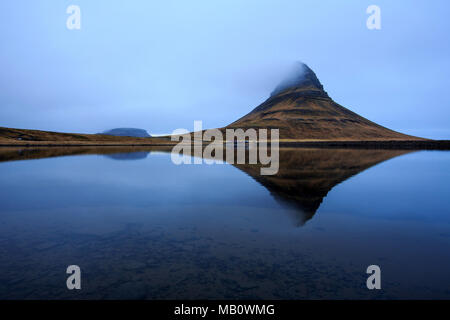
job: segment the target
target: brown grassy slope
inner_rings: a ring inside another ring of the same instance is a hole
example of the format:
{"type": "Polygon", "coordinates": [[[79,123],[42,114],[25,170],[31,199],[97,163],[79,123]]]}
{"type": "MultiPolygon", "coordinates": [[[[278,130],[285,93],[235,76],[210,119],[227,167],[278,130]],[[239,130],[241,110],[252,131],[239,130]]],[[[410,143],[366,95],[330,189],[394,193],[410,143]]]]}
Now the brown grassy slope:
{"type": "Polygon", "coordinates": [[[171,144],[170,138],[161,138],[157,137],[147,138],[123,137],[113,136],[108,135],[90,134],[62,133],[46,131],[8,128],[0,127],[0,145],[82,145],[156,145],[171,144]]]}
{"type": "Polygon", "coordinates": [[[292,73],[278,85],[267,100],[244,117],[229,125],[228,128],[271,128],[280,129],[280,139],[287,141],[305,141],[309,140],[342,141],[410,140],[423,140],[423,139],[399,133],[381,126],[364,118],[336,103],[329,97],[315,73],[305,64],[300,62],[295,65],[292,73]]]}
{"type": "Polygon", "coordinates": [[[388,129],[366,119],[336,103],[323,91],[314,87],[295,87],[271,97],[244,117],[231,124],[226,128],[280,128],[280,139],[287,140],[343,140],[347,141],[358,140],[368,141],[381,140],[426,140],[421,138],[404,134],[388,129]]]}

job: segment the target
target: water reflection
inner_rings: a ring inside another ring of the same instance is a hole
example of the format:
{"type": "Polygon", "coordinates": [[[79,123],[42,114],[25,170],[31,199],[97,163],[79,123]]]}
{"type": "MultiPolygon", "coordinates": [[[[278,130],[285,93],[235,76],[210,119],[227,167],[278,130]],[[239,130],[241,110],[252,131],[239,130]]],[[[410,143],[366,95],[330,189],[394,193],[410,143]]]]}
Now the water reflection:
{"type": "Polygon", "coordinates": [[[140,152],[134,152],[120,153],[108,154],[104,156],[106,157],[115,160],[139,160],[146,159],[150,152],[142,151],[140,152]]]}
{"type": "MultiPolygon", "coordinates": [[[[260,164],[232,164],[237,168],[246,173],[269,191],[272,196],[281,204],[295,209],[293,217],[295,225],[302,226],[313,217],[326,196],[334,186],[363,171],[386,160],[411,152],[406,150],[352,149],[327,149],[281,148],[279,158],[280,163],[278,173],[274,175],[260,175],[260,164]]],[[[82,155],[100,154],[114,160],[138,160],[147,158],[152,152],[171,152],[172,148],[167,146],[155,147],[71,147],[61,148],[57,147],[47,148],[6,148],[0,149],[0,161],[28,160],[41,158],[82,155]]],[[[248,149],[246,157],[248,160],[248,149]]]]}
{"type": "Polygon", "coordinates": [[[40,148],[30,147],[23,148],[15,147],[0,147],[0,162],[23,160],[29,160],[46,158],[79,155],[93,155],[97,154],[102,155],[110,155],[112,159],[123,158],[133,159],[134,158],[145,158],[151,151],[157,151],[170,152],[171,148],[169,147],[160,147],[156,148],[152,147],[132,147],[104,146],[100,147],[92,146],[88,146],[84,147],[44,147],[40,148]]]}
{"type": "Polygon", "coordinates": [[[332,149],[282,149],[280,153],[280,170],[275,176],[261,176],[258,165],[175,166],[170,160],[170,148],[142,147],[72,147],[68,148],[1,148],[0,156],[0,253],[0,284],[0,299],[121,299],[125,298],[148,299],[258,299],[449,298],[450,243],[449,202],[446,193],[450,187],[449,152],[420,152],[400,157],[407,151],[332,149]],[[365,287],[367,265],[380,264],[383,275],[383,290],[375,292],[365,287]],[[81,292],[66,290],[66,269],[71,263],[82,267],[83,280],[81,292]],[[308,221],[302,228],[293,227],[291,215],[298,226],[308,221]],[[38,161],[13,161],[45,158],[38,161]],[[124,158],[137,161],[116,161],[124,158]]]}
{"type": "Polygon", "coordinates": [[[253,165],[234,165],[248,174],[270,191],[273,197],[282,204],[288,205],[297,208],[298,214],[295,218],[297,225],[302,225],[307,221],[312,218],[320,206],[324,198],[333,187],[353,176],[375,165],[392,158],[408,153],[404,150],[369,150],[347,149],[280,149],[280,167],[278,173],[272,176],[265,176],[259,175],[259,169],[253,165]]]}

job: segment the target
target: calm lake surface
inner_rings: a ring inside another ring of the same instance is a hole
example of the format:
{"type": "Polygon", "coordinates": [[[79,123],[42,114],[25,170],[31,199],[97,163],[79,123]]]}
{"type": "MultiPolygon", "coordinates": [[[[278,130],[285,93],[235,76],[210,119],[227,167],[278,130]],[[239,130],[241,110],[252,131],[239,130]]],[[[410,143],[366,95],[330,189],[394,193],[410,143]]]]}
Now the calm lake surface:
{"type": "Polygon", "coordinates": [[[242,299],[344,299],[450,298],[450,152],[428,151],[313,149],[281,149],[280,170],[276,176],[260,176],[257,165],[174,165],[167,150],[102,148],[22,149],[0,149],[0,299],[242,299]],[[78,264],[82,271],[82,289],[70,291],[66,288],[66,267],[78,264]],[[367,266],[375,264],[381,267],[382,290],[367,290],[367,266]]]}

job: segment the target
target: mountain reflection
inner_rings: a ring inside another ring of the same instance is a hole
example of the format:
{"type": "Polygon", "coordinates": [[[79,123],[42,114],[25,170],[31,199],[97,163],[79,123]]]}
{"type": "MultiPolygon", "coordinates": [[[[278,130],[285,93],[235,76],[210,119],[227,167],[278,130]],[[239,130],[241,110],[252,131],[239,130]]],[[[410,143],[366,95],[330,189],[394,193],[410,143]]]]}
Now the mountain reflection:
{"type": "Polygon", "coordinates": [[[147,158],[150,152],[142,151],[138,152],[131,152],[107,154],[106,153],[105,157],[115,160],[138,160],[147,158]]]}
{"type": "MultiPolygon", "coordinates": [[[[281,148],[279,156],[279,172],[275,175],[269,176],[260,174],[261,164],[232,164],[237,168],[243,171],[267,189],[276,200],[281,204],[295,209],[295,223],[300,226],[313,217],[320,206],[324,198],[333,187],[353,176],[377,164],[392,158],[411,152],[406,150],[356,149],[317,149],[295,148],[281,148]]],[[[103,155],[114,160],[135,160],[144,159],[153,152],[170,152],[173,148],[169,146],[146,147],[58,147],[36,148],[0,148],[0,162],[19,160],[28,160],[53,157],[80,155],[103,155]]]]}
{"type": "Polygon", "coordinates": [[[295,208],[297,213],[295,218],[296,224],[301,225],[312,218],[322,203],[323,199],[334,186],[363,171],[377,164],[392,158],[411,152],[403,150],[345,149],[327,149],[281,148],[280,153],[280,165],[278,173],[272,176],[260,175],[259,166],[236,164],[234,166],[245,172],[266,188],[279,203],[295,208]]]}

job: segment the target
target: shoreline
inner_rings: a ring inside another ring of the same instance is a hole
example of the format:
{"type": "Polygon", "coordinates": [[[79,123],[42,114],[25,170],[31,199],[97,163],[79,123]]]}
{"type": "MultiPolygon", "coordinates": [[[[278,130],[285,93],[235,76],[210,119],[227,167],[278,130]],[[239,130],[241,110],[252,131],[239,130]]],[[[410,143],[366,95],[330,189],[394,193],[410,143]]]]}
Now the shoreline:
{"type": "MultiPolygon", "coordinates": [[[[361,149],[397,149],[420,150],[450,150],[450,140],[392,140],[384,141],[380,140],[364,141],[351,140],[349,141],[279,141],[280,148],[346,148],[350,149],[354,148],[361,149]]],[[[81,143],[73,142],[50,142],[34,143],[0,143],[0,148],[5,147],[29,148],[38,147],[124,147],[171,147],[177,145],[177,142],[169,143],[123,143],[107,143],[95,142],[89,143],[85,142],[81,143]]]]}

